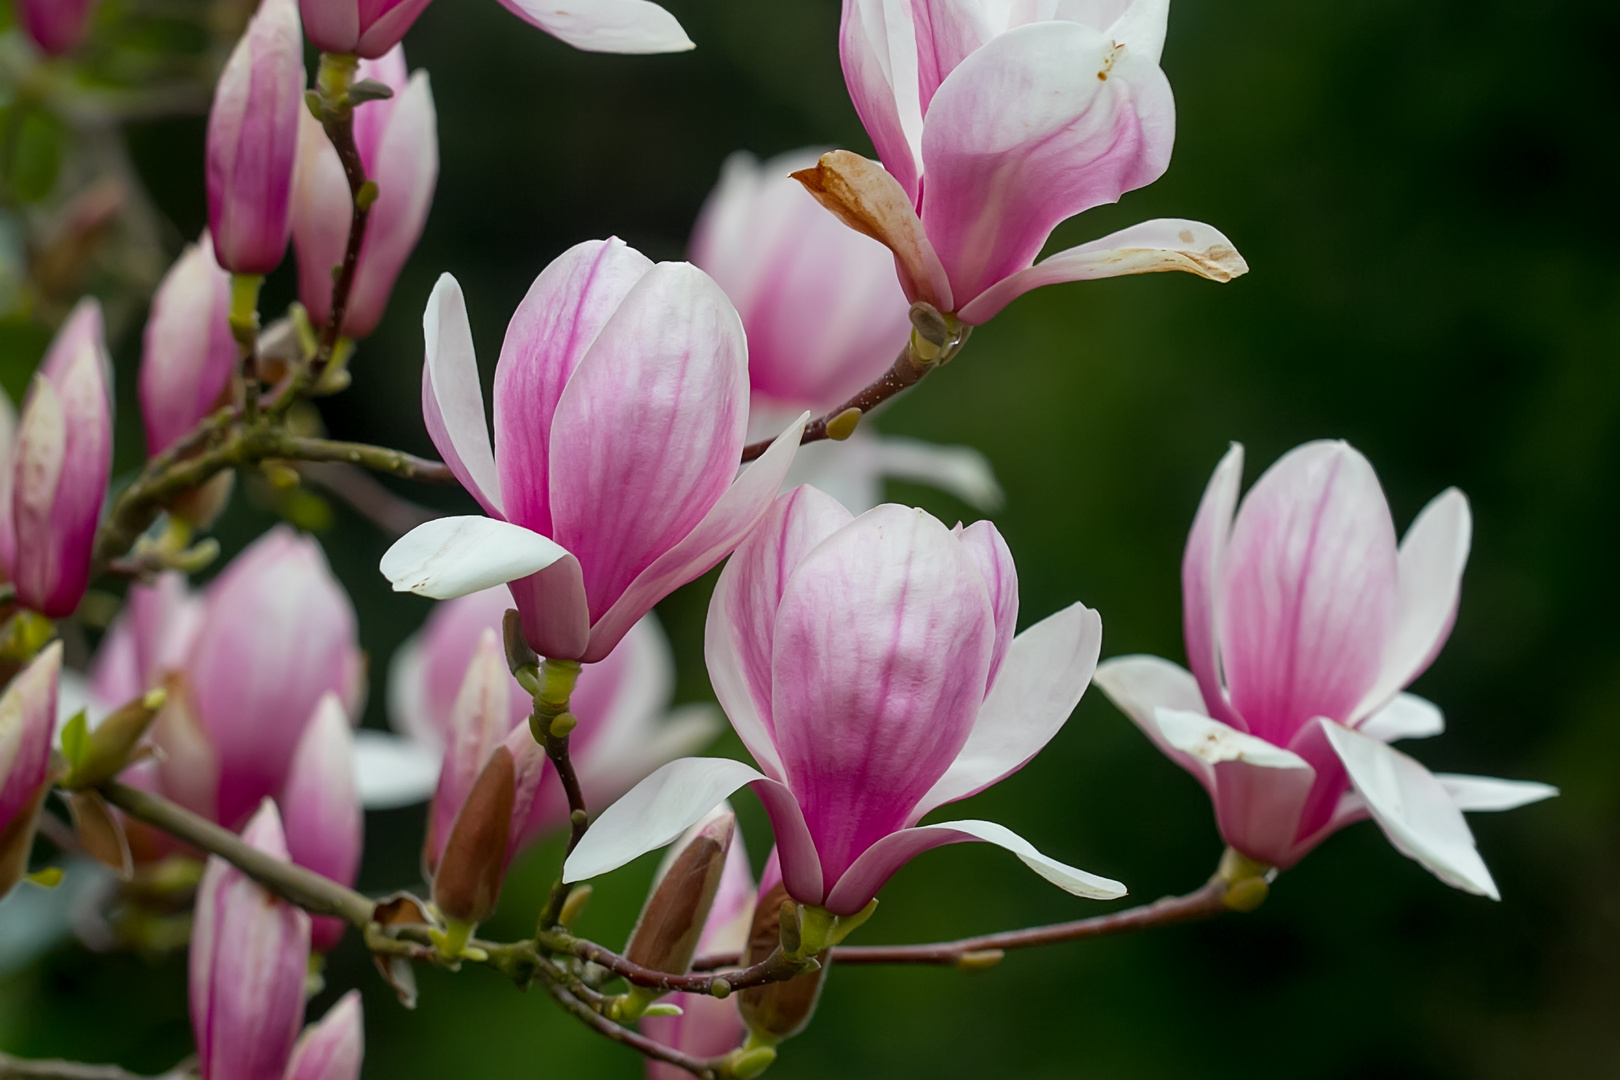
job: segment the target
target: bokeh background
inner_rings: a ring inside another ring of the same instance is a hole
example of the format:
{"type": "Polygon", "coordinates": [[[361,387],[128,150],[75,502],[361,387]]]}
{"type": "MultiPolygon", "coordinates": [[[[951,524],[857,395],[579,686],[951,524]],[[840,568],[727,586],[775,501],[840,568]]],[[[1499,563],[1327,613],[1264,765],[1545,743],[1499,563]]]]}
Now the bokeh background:
{"type": "MultiPolygon", "coordinates": [[[[1018,559],[1026,623],[1079,598],[1103,612],[1106,656],[1144,650],[1180,659],[1178,558],[1201,488],[1230,440],[1248,445],[1248,478],[1301,440],[1345,437],[1372,458],[1402,528],[1431,496],[1455,483],[1472,497],[1477,531],[1456,633],[1416,690],[1443,705],[1451,730],[1414,750],[1432,768],[1549,781],[1564,791],[1554,803],[1471,820],[1505,898],[1499,905],[1451,890],[1393,851],[1371,823],[1344,832],[1280,879],[1260,911],[1191,927],[1013,955],[987,974],[891,969],[834,971],[815,1026],[787,1047],[773,1077],[1003,1077],[1481,1080],[1620,1077],[1620,578],[1615,568],[1620,462],[1620,272],[1611,213],[1620,172],[1620,8],[1600,0],[1362,0],[1176,0],[1164,61],[1181,107],[1175,161],[1163,181],[1060,228],[1057,248],[1157,215],[1206,219],[1235,239],[1254,272],[1224,288],[1176,274],[1055,287],[1023,299],[976,335],[962,358],[886,412],[885,431],[983,448],[1008,492],[997,521],[1018,559]]],[[[675,258],[726,154],[824,144],[869,151],[838,71],[836,0],[667,0],[700,47],[683,57],[634,58],[581,55],[518,23],[491,0],[439,0],[407,39],[409,60],[432,71],[445,162],[432,219],[380,333],[360,351],[353,390],[321,405],[333,432],[431,453],[419,417],[420,311],[438,272],[461,278],[487,363],[532,276],[570,243],[615,233],[657,258],[675,258]]],[[[1095,692],[1041,758],[970,807],[1078,864],[1126,880],[1138,901],[1198,886],[1221,852],[1206,797],[1095,692]]],[[[366,991],[369,1077],[636,1077],[640,1062],[487,972],[424,973],[420,1012],[402,1011],[351,938],[335,958],[329,982],[366,991]]],[[[74,944],[0,980],[0,1050],[164,1070],[189,1051],[182,957],[95,956],[74,944]]],[[[1050,889],[1001,853],[957,847],[923,857],[896,877],[861,941],[918,941],[1078,917],[1105,910],[1050,889]]],[[[388,538],[338,505],[276,502],[256,488],[239,497],[220,534],[233,551],[282,511],[315,528],[359,609],[374,676],[368,725],[384,726],[382,681],[392,649],[426,616],[426,602],[392,596],[374,568],[388,538]]],[[[128,124],[127,163],[152,196],[140,224],[168,258],[204,224],[201,115],[128,124]]],[[[201,69],[219,44],[195,27],[202,0],[107,0],[92,47],[119,79],[184,56],[201,69]]],[[[421,813],[373,815],[363,885],[384,890],[414,882],[421,813]]],[[[680,700],[709,699],[699,633],[712,574],[660,607],[681,660],[680,700]]],[[[17,396],[61,309],[43,303],[13,311],[0,329],[0,377],[17,396]]],[[[613,944],[626,934],[653,868],[649,858],[600,884],[581,929],[613,944]]],[[[117,319],[121,472],[140,463],[133,380],[143,314],[133,306],[117,319]]],[[[493,935],[525,933],[560,853],[549,844],[515,872],[493,935]]],[[[928,489],[895,486],[891,496],[953,519],[971,511],[928,489]]],[[[752,802],[741,809],[756,862],[770,841],[752,802]]],[[[47,159],[35,186],[85,182],[47,159]]],[[[292,298],[286,271],[268,289],[272,309],[292,298]]],[[[131,257],[130,281],[162,270],[131,257]]],[[[455,495],[410,491],[449,508],[455,495]]]]}

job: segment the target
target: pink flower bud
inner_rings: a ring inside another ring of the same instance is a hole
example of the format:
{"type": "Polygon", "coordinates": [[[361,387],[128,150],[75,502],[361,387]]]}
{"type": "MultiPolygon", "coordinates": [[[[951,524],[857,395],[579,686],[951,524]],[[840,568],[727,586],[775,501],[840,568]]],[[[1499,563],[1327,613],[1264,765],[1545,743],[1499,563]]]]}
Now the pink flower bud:
{"type": "MultiPolygon", "coordinates": [[[[739,1018],[747,1029],[770,1045],[801,1033],[813,1018],[831,961],[830,954],[823,952],[817,956],[822,966],[815,971],[786,981],[742,991],[736,996],[739,1018]]],[[[783,902],[791,898],[782,877],[779,851],[772,851],[762,875],[742,955],[743,964],[750,965],[761,962],[780,946],[783,902]]]]}
{"type": "Polygon", "coordinates": [[[149,456],[166,450],[223,403],[238,365],[238,348],[229,328],[231,277],[216,263],[210,238],[205,234],[197,244],[189,246],[164,277],[153,300],[145,337],[138,383],[149,456]]]}
{"type": "MultiPolygon", "coordinates": [[[[330,879],[352,887],[359,873],[364,822],[356,788],[353,732],[345,706],[336,694],[329,692],[321,697],[298,745],[285,786],[278,800],[282,810],[291,860],[330,879]]],[[[323,953],[333,950],[347,928],[344,919],[322,916],[313,920],[313,950],[323,953]]]]}
{"type": "Polygon", "coordinates": [[[19,0],[15,5],[15,14],[22,29],[43,52],[52,55],[62,55],[75,49],[84,39],[97,0],[19,0]]]}
{"type": "Polygon", "coordinates": [[[0,520],[0,565],[16,587],[18,602],[53,619],[74,613],[88,583],[93,544],[111,468],[112,432],[110,369],[99,303],[88,299],[79,304],[56,335],[25,402],[11,454],[10,527],[0,520]]]}
{"type": "MultiPolygon", "coordinates": [[[[683,1009],[680,1016],[646,1018],[640,1022],[643,1033],[663,1044],[701,1058],[717,1057],[731,1051],[743,1041],[745,1030],[736,998],[717,999],[707,995],[675,994],[667,1000],[683,1009]]],[[[698,941],[696,955],[743,952],[747,945],[756,895],[746,850],[741,835],[733,836],[720,882],[698,941]]],[[[648,1080],[681,1080],[682,1070],[648,1059],[648,1080]]]]}
{"type": "Polygon", "coordinates": [[[304,29],[311,43],[320,51],[332,54],[355,54],[368,60],[382,56],[398,44],[431,0],[300,0],[304,29]]]}
{"type": "Polygon", "coordinates": [[[337,1002],[320,1022],[307,1028],[299,1040],[285,1075],[285,1080],[359,1080],[364,1054],[363,1010],[359,991],[350,991],[337,1002]]]}
{"type": "Polygon", "coordinates": [[[1156,180],[1169,165],[1175,122],[1172,88],[1159,66],[1169,8],[1165,0],[1137,0],[1104,6],[1007,5],[975,0],[945,6],[845,0],[840,51],[851,97],[883,165],[840,151],[800,176],[812,192],[853,227],[890,245],[908,295],[972,324],[983,323],[1018,295],[1044,283],[1179,269],[1224,282],[1248,267],[1222,234],[1208,226],[1179,220],[1155,221],[1034,263],[1058,223],[1156,180]]]}
{"type": "MultiPolygon", "coordinates": [[[[426,71],[407,77],[403,48],[397,46],[380,59],[361,62],[357,78],[379,81],[395,92],[395,98],[365,103],[355,111],[354,132],[367,177],[379,185],[379,195],[371,210],[342,331],[349,338],[367,337],[382,319],[394,283],[422,233],[434,192],[439,166],[435,108],[426,71]]],[[[293,194],[292,225],[300,272],[300,299],[317,326],[330,321],[334,268],[343,262],[353,209],[350,190],[340,160],[319,122],[306,112],[301,119],[298,170],[293,194]]]]}
{"type": "Polygon", "coordinates": [[[304,111],[303,41],[296,0],[264,0],[233,51],[220,78],[209,119],[207,143],[207,184],[210,228],[219,264],[235,275],[264,275],[275,269],[284,256],[290,230],[289,210],[298,142],[299,117],[304,111]]]}
{"type": "Polygon", "coordinates": [[[490,446],[467,317],[459,286],[446,275],[435,290],[426,319],[428,362],[424,372],[424,414],[435,445],[491,517],[440,519],[415,530],[385,555],[383,569],[397,589],[446,599],[509,581],[531,648],[550,659],[600,660],[663,597],[716,564],[760,520],[790,463],[801,429],[794,424],[759,462],[736,474],[747,424],[746,339],[735,310],[715,283],[690,264],[653,264],[619,240],[579,244],[540,275],[510,325],[495,378],[495,447],[490,446]]]}
{"type": "MultiPolygon", "coordinates": [[[[429,876],[434,875],[456,820],[495,749],[521,724],[521,718],[513,719],[511,706],[515,685],[507,669],[497,632],[486,629],[479,639],[477,649],[466,669],[464,678],[452,708],[444,759],[430,813],[423,863],[429,876]]],[[[519,690],[516,699],[526,704],[529,698],[519,690]]]]}
{"type": "Polygon", "coordinates": [[[11,681],[0,698],[0,898],[9,892],[27,871],[27,864],[40,808],[49,789],[47,781],[53,733],[57,715],[62,645],[53,641],[11,681]]]}
{"type": "Polygon", "coordinates": [[[324,694],[335,693],[352,712],[357,708],[363,683],[363,658],[356,643],[355,612],[315,541],[281,527],[266,534],[240,556],[209,587],[202,624],[184,671],[205,731],[219,755],[221,767],[219,810],[221,824],[239,822],[262,798],[281,790],[305,723],[324,694]]]}
{"type": "Polygon", "coordinates": [[[1013,636],[1018,611],[1016,570],[1005,543],[988,521],[953,531],[920,510],[886,504],[857,518],[814,488],[800,488],[780,498],[766,519],[733,555],[715,588],[706,631],[706,656],[716,695],[763,772],[736,761],[693,758],[668,764],[603,813],[565,864],[565,881],[590,878],[665,842],[731,792],[751,784],[773,820],[787,894],[843,917],[860,912],[899,866],[932,847],[972,840],[995,843],[1074,895],[1113,899],[1124,887],[1053,860],[1003,826],[977,820],[917,826],[924,814],[989,787],[1017,771],[1058,732],[1088,685],[1100,647],[1100,619],[1078,603],[1013,636]]]}
{"type": "Polygon", "coordinates": [[[1319,442],[1298,447],[1268,469],[1238,506],[1243,454],[1236,446],[1217,467],[1194,522],[1183,564],[1186,642],[1192,673],[1155,657],[1120,657],[1100,666],[1096,681],[1166,754],[1201,781],[1212,797],[1222,835],[1239,853],[1264,866],[1290,867],[1335,830],[1371,816],[1402,851],[1457,888],[1495,897],[1495,885],[1477,852],[1461,811],[1507,809],[1556,794],[1544,785],[1432,774],[1387,743],[1441,732],[1440,710],[1402,689],[1432,663],[1452,628],[1471,537],[1469,503],[1455,488],[1441,494],[1419,515],[1398,547],[1390,511],[1371,464],[1345,443],[1319,442]]]}
{"type": "Polygon", "coordinates": [[[667,852],[623,954],[633,962],[657,971],[685,973],[690,967],[718,891],[736,829],[736,818],[729,806],[721,806],[695,825],[667,852]]]}
{"type": "MultiPolygon", "coordinates": [[[[197,894],[190,957],[190,1010],[201,1080],[282,1080],[302,1025],[310,943],[310,916],[278,899],[222,859],[210,858],[197,894]]],[[[280,820],[272,803],[265,802],[242,835],[248,844],[279,859],[288,858],[280,820]]]]}

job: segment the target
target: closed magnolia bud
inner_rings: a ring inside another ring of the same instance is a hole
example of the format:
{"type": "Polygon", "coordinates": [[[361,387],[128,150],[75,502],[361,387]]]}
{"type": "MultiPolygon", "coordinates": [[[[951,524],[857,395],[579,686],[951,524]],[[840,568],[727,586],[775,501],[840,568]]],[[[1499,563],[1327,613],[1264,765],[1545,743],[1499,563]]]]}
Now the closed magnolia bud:
{"type": "MultiPolygon", "coordinates": [[[[354,137],[367,178],[378,185],[378,195],[371,208],[341,332],[350,339],[368,336],[381,320],[396,279],[421,236],[434,193],[439,167],[436,112],[426,71],[408,76],[403,49],[397,46],[381,59],[359,63],[357,78],[381,83],[393,91],[393,98],[367,102],[354,110],[354,137]]],[[[292,208],[292,226],[299,267],[299,296],[312,321],[319,326],[330,321],[335,268],[344,261],[354,203],[342,163],[319,121],[306,111],[301,118],[299,153],[292,208]]]]}
{"type": "Polygon", "coordinates": [[[207,131],[207,185],[210,227],[220,265],[235,275],[264,275],[275,269],[284,256],[290,229],[289,213],[305,81],[302,34],[296,0],[264,0],[223,70],[215,95],[207,131]]]}
{"type": "Polygon", "coordinates": [[[94,299],[85,299],[74,309],[47,353],[25,403],[12,450],[9,505],[0,516],[0,567],[14,584],[18,603],[54,619],[73,614],[87,587],[94,539],[111,469],[112,419],[110,396],[110,361],[105,344],[101,308],[94,299]]]}
{"type": "Polygon", "coordinates": [[[398,44],[431,0],[299,0],[305,31],[311,43],[320,51],[332,54],[354,54],[367,60],[380,57],[398,44]]]}
{"type": "Polygon", "coordinates": [[[450,831],[433,878],[432,899],[445,918],[464,924],[479,924],[495,912],[505,875],[508,840],[512,825],[516,783],[516,769],[513,754],[504,745],[495,749],[470,791],[450,831]]]}
{"type": "Polygon", "coordinates": [[[512,679],[504,664],[494,632],[486,629],[480,637],[476,652],[467,667],[450,712],[450,732],[430,812],[423,860],[427,875],[433,876],[458,816],[495,749],[517,725],[511,711],[512,679]]]}
{"type": "Polygon", "coordinates": [[[359,1080],[364,1054],[363,1010],[359,991],[350,991],[334,1005],[320,1022],[307,1028],[298,1041],[285,1075],[285,1080],[359,1080]]]}
{"type": "Polygon", "coordinates": [[[90,16],[98,0],[18,0],[14,7],[16,17],[21,28],[42,51],[51,55],[60,55],[75,49],[85,37],[90,16]]]}
{"type": "MultiPolygon", "coordinates": [[[[352,886],[358,877],[363,839],[364,821],[356,787],[353,732],[341,699],[329,692],[320,700],[295,753],[285,789],[279,800],[285,823],[289,852],[294,862],[342,884],[352,886]]],[[[327,916],[314,919],[311,944],[316,952],[327,953],[338,944],[348,924],[341,918],[327,916]]]]}
{"type": "Polygon", "coordinates": [[[0,897],[4,896],[24,876],[41,805],[49,789],[48,778],[53,730],[56,718],[62,647],[59,642],[51,643],[13,679],[0,698],[0,897]]]}
{"type": "MultiPolygon", "coordinates": [[[[784,981],[742,991],[737,996],[742,1019],[754,1037],[767,1044],[774,1044],[803,1032],[814,1014],[826,975],[831,952],[824,952],[817,957],[822,966],[816,971],[784,981]]],[[[762,876],[747,947],[742,958],[743,966],[749,966],[765,960],[780,945],[783,902],[790,898],[782,882],[778,854],[773,851],[762,876]]]]}
{"type": "Polygon", "coordinates": [[[718,890],[736,826],[735,814],[724,805],[693,826],[668,853],[624,953],[633,962],[661,972],[684,973],[689,967],[718,890]]]}
{"type": "MultiPolygon", "coordinates": [[[[190,1010],[201,1080],[282,1080],[302,1024],[310,939],[310,919],[306,913],[278,899],[229,864],[215,856],[209,860],[197,896],[190,955],[190,1010]]],[[[281,824],[273,803],[266,801],[242,835],[248,844],[279,859],[288,857],[281,824]]]]}
{"type": "Polygon", "coordinates": [[[145,337],[138,382],[149,456],[155,456],[171,446],[225,401],[238,362],[238,349],[230,329],[230,277],[215,261],[212,243],[206,232],[197,244],[189,246],[164,277],[153,300],[145,337]]]}

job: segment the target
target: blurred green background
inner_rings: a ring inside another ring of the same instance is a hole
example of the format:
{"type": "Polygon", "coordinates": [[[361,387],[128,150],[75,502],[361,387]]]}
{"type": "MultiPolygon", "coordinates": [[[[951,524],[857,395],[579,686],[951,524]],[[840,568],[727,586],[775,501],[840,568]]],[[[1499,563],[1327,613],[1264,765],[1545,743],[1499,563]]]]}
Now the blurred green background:
{"type": "MultiPolygon", "coordinates": [[[[1301,440],[1342,436],[1372,458],[1402,527],[1433,494],[1454,483],[1472,497],[1477,531],[1456,633],[1416,690],[1444,707],[1451,730],[1413,749],[1433,769],[1546,780],[1564,789],[1554,803],[1471,821],[1505,898],[1499,905],[1450,890],[1395,852],[1371,824],[1353,826],[1285,875],[1254,915],[1014,956],[989,973],[864,969],[833,972],[816,1025],[786,1048],[774,1077],[1302,1078],[1620,1078],[1620,577],[1615,570],[1620,429],[1620,274],[1608,212],[1620,177],[1620,9],[1606,0],[1221,0],[1176,0],[1164,62],[1181,106],[1175,159],[1163,181],[1060,228],[1057,248],[1157,215],[1206,219],[1235,240],[1254,272],[1228,287],[1171,274],[1048,289],[1020,301],[976,335],[963,357],[884,415],[883,430],[983,448],[1009,495],[998,521],[1018,560],[1026,624],[1078,598],[1102,611],[1106,656],[1145,650],[1181,660],[1178,558],[1201,489],[1230,439],[1249,446],[1248,478],[1301,440]]],[[[410,62],[432,71],[445,161],[435,209],[381,332],[360,351],[353,390],[321,406],[333,432],[431,453],[419,416],[420,312],[437,273],[453,270],[464,284],[488,375],[507,317],[542,266],[574,241],[616,233],[656,258],[675,258],[725,155],[824,144],[869,150],[838,72],[836,0],[668,0],[700,48],[683,57],[631,58],[579,54],[518,23],[491,0],[439,0],[406,40],[410,62]]],[[[1016,828],[1045,850],[1128,882],[1137,901],[1198,886],[1221,852],[1206,797],[1095,692],[1041,758],[968,809],[1016,828]]],[[[351,938],[334,959],[331,986],[366,991],[369,1077],[637,1076],[640,1062],[487,972],[424,973],[420,1011],[404,1012],[351,938]]],[[[0,983],[0,1049],[161,1070],[189,1051],[182,958],[98,957],[70,946],[0,983]]],[[[1106,911],[1048,888],[1001,853],[957,847],[922,857],[894,879],[861,942],[930,940],[1106,911]]],[[[374,567],[388,539],[339,508],[321,539],[358,606],[374,672],[369,725],[382,725],[385,661],[428,607],[390,594],[374,567]]],[[[128,143],[169,256],[204,224],[201,117],[132,124],[128,143]]],[[[384,890],[414,882],[421,813],[372,816],[363,886],[384,890]]],[[[699,633],[711,575],[659,609],[681,657],[681,700],[708,698],[699,633]]],[[[581,929],[611,944],[623,940],[653,867],[646,859],[599,885],[581,929]]],[[[525,933],[559,855],[548,845],[515,872],[493,935],[525,933]]],[[[121,470],[140,463],[133,383],[142,317],[133,311],[118,332],[121,470]]],[[[46,340],[46,312],[0,327],[0,374],[15,395],[46,340]]],[[[103,34],[130,17],[154,27],[187,0],[109,0],[103,34]]],[[[241,497],[221,531],[232,551],[271,520],[266,500],[241,497]]],[[[934,491],[898,486],[890,494],[951,519],[970,512],[934,491]]],[[[742,809],[756,863],[770,841],[752,801],[742,809]]],[[[270,308],[292,299],[286,270],[270,282],[270,308]]]]}

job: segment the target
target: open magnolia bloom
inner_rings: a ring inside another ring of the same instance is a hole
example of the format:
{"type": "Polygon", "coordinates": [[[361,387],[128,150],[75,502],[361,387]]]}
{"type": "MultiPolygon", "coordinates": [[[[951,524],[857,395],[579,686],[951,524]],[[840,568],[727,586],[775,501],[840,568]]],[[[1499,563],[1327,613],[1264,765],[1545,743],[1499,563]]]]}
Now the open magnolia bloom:
{"type": "Polygon", "coordinates": [[[733,760],[687,758],[664,766],[602,814],[564,865],[566,882],[597,876],[673,839],[734,791],[751,784],[772,818],[786,890],[797,901],[845,917],[862,911],[899,866],[932,847],[974,840],[1002,845],[1051,882],[1079,896],[1116,899],[1124,886],[1052,860],[1002,825],[974,820],[918,825],[929,811],[983,790],[1025,765],[1061,729],[1089,682],[1100,646],[1101,624],[1096,613],[1076,603],[1013,638],[1018,608],[1016,569],[1000,534],[987,521],[954,531],[920,510],[886,504],[857,517],[820,491],[805,486],[783,496],[722,572],[710,607],[705,646],[711,681],[735,729],[764,771],[733,760]]]}
{"type": "Polygon", "coordinates": [[[1243,450],[1235,445],[1216,469],[1192,527],[1183,563],[1184,631],[1192,673],[1156,657],[1130,656],[1107,660],[1097,671],[1097,683],[1166,754],[1201,781],[1213,799],[1222,836],[1236,851],[1266,866],[1288,868],[1336,830],[1371,816],[1398,849],[1458,889],[1499,897],[1461,812],[1510,809],[1556,795],[1548,785],[1432,773],[1388,743],[1440,734],[1444,724],[1438,707],[1402,690],[1434,660],[1452,629],[1472,533],[1468,501],[1456,488],[1440,494],[1419,515],[1398,547],[1388,504],[1369,462],[1343,442],[1313,442],[1290,451],[1259,479],[1238,508],[1243,450]]]}
{"type": "Polygon", "coordinates": [[[1159,179],[1169,165],[1176,111],[1169,82],[1158,64],[1166,33],[1169,0],[1037,0],[1013,4],[1000,0],[844,0],[840,51],[849,92],[883,165],[842,150],[831,153],[798,178],[845,223],[885,243],[893,253],[906,294],[974,325],[986,322],[1016,297],[1045,284],[1179,269],[1224,283],[1248,269],[1228,238],[1205,223],[1171,219],[1151,221],[1034,262],[1058,223],[1159,179]]]}
{"type": "Polygon", "coordinates": [[[690,263],[653,263],[617,239],[577,244],[538,277],[510,324],[495,375],[495,441],[491,446],[467,313],[459,285],[447,274],[439,280],[425,315],[424,417],[431,437],[450,468],[490,516],[441,518],[418,527],[390,548],[380,567],[397,590],[446,600],[508,583],[530,648],[547,659],[598,662],[658,601],[719,563],[765,514],[790,465],[808,414],[786,429],[761,459],[737,474],[747,426],[747,343],[735,309],[714,281],[690,263]]]}
{"type": "MultiPolygon", "coordinates": [[[[458,752],[474,776],[495,743],[525,724],[533,708],[530,696],[509,673],[498,643],[502,619],[512,600],[507,590],[498,587],[437,605],[421,631],[398,649],[389,672],[389,715],[398,736],[361,730],[357,749],[362,802],[373,809],[410,805],[432,798],[440,783],[440,771],[456,732],[468,718],[457,710],[467,682],[492,670],[501,676],[486,694],[502,698],[506,712],[490,718],[481,753],[458,752]]],[[[610,655],[582,669],[569,706],[579,723],[571,735],[571,755],[589,804],[602,805],[618,797],[655,768],[712,741],[720,726],[718,714],[707,704],[670,709],[676,678],[670,643],[653,615],[637,623],[610,655]]],[[[533,832],[539,834],[565,823],[569,812],[548,766],[533,832]]],[[[473,777],[465,776],[447,812],[452,818],[473,777]]]]}
{"type": "MultiPolygon", "coordinates": [[[[574,47],[586,51],[629,54],[682,52],[694,47],[674,16],[650,0],[574,0],[564,6],[545,0],[499,0],[511,13],[574,47]]],[[[307,34],[314,45],[323,52],[338,54],[353,53],[370,60],[381,56],[399,42],[432,0],[300,0],[307,34]]]]}
{"type": "MultiPolygon", "coordinates": [[[[910,337],[909,303],[895,280],[892,258],[880,244],[844,226],[812,200],[791,174],[815,165],[819,152],[803,149],[761,163],[745,152],[732,154],[698,221],[691,242],[691,261],[712,276],[736,305],[748,336],[751,391],[749,441],[773,437],[802,412],[829,413],[885,374],[910,337]]],[[[828,492],[857,514],[881,503],[885,477],[933,485],[984,511],[998,507],[1003,495],[983,454],[967,446],[938,446],[912,439],[880,437],[864,422],[845,442],[801,446],[786,486],[808,483],[828,492]]]]}

